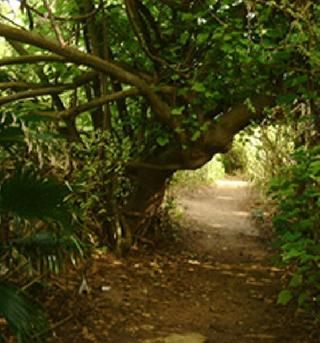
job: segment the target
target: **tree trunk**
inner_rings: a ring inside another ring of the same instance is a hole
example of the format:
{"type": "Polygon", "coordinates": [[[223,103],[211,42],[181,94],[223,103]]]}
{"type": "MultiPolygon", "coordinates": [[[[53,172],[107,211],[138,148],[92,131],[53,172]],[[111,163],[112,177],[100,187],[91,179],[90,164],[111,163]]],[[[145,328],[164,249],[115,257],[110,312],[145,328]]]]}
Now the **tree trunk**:
{"type": "Polygon", "coordinates": [[[164,197],[167,183],[173,171],[156,170],[144,168],[130,168],[129,173],[130,177],[133,181],[134,189],[129,198],[127,203],[116,218],[116,225],[118,225],[118,231],[121,226],[121,234],[116,251],[120,254],[122,254],[129,250],[132,245],[138,238],[140,236],[144,235],[150,226],[152,220],[158,212],[164,197]]]}

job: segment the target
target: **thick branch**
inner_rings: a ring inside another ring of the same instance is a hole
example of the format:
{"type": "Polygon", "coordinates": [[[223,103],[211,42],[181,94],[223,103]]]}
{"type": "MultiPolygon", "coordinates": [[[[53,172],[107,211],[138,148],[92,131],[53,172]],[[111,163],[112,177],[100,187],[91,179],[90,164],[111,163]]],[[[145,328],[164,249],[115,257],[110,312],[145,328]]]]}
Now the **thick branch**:
{"type": "Polygon", "coordinates": [[[275,98],[272,96],[264,96],[262,95],[257,97],[249,104],[240,103],[234,106],[227,112],[222,115],[216,122],[214,122],[206,133],[203,139],[203,147],[212,154],[227,151],[235,135],[251,123],[252,121],[262,119],[266,115],[265,108],[272,107],[275,103],[275,98]]]}
{"type": "MultiPolygon", "coordinates": [[[[141,92],[135,88],[124,90],[116,92],[97,98],[86,103],[81,105],[75,106],[67,110],[51,112],[47,111],[43,112],[38,112],[38,114],[45,115],[49,115],[50,117],[54,117],[62,119],[74,118],[80,114],[91,110],[95,108],[111,102],[127,98],[141,95],[141,92]]],[[[164,91],[168,91],[168,89],[164,89],[164,91]]]]}
{"type": "Polygon", "coordinates": [[[71,85],[58,86],[54,87],[50,87],[37,89],[20,92],[10,95],[2,97],[0,97],[0,106],[9,103],[19,100],[30,98],[33,98],[39,96],[58,94],[62,93],[67,90],[74,88],[74,84],[69,84],[71,85]]]}
{"type": "MultiPolygon", "coordinates": [[[[29,55],[27,50],[23,47],[21,43],[12,40],[8,40],[9,43],[19,55],[23,56],[27,56],[29,55]]],[[[45,73],[44,74],[43,67],[40,65],[36,65],[34,69],[41,82],[45,84],[49,84],[49,79],[45,73]]],[[[58,94],[53,94],[52,97],[53,102],[59,111],[64,109],[64,105],[61,99],[58,94]]]]}
{"type": "Polygon", "coordinates": [[[95,56],[89,55],[71,47],[63,47],[51,40],[49,40],[35,33],[16,29],[4,24],[0,24],[0,35],[10,40],[13,40],[32,45],[52,52],[63,57],[68,61],[89,66],[105,73],[110,74],[117,78],[123,82],[131,84],[142,89],[147,87],[147,85],[135,75],[116,65],[111,62],[103,60],[95,56]]]}
{"type": "Polygon", "coordinates": [[[177,170],[196,169],[208,162],[214,154],[224,152],[230,149],[232,140],[236,134],[248,125],[254,120],[263,119],[265,114],[265,109],[274,105],[274,98],[270,96],[260,96],[253,101],[251,106],[240,104],[236,105],[223,115],[215,122],[211,125],[200,141],[186,149],[181,149],[180,145],[172,145],[168,148],[158,151],[156,156],[146,161],[130,161],[129,166],[136,168],[143,168],[157,170],[169,170],[173,171],[177,170]]]}
{"type": "Polygon", "coordinates": [[[76,88],[88,83],[93,80],[93,79],[96,75],[95,71],[85,74],[78,77],[74,78],[73,82],[69,84],[54,84],[54,85],[46,83],[33,83],[21,81],[0,82],[0,89],[31,89],[48,88],[65,86],[70,88],[76,88]]]}
{"type": "Polygon", "coordinates": [[[11,81],[9,82],[0,82],[0,90],[5,89],[34,89],[39,88],[48,87],[49,85],[38,84],[25,82],[21,81],[11,81]]]}
{"type": "Polygon", "coordinates": [[[95,107],[97,107],[111,102],[116,100],[139,95],[139,91],[136,89],[131,89],[107,95],[106,95],[100,98],[96,99],[92,101],[68,110],[63,113],[62,112],[62,116],[72,116],[74,117],[95,107]]]}
{"type": "Polygon", "coordinates": [[[33,64],[41,62],[66,62],[66,59],[62,57],[53,55],[24,55],[22,56],[12,57],[8,57],[0,59],[0,66],[12,65],[25,64],[33,64]]]}
{"type": "Polygon", "coordinates": [[[67,119],[74,118],[80,114],[91,110],[95,108],[106,104],[116,100],[139,95],[139,91],[134,88],[106,95],[83,104],[71,108],[67,110],[56,112],[42,112],[38,114],[48,115],[51,117],[55,117],[61,119],[67,119]]]}
{"type": "Polygon", "coordinates": [[[10,27],[10,26],[0,23],[0,35],[10,40],[13,40],[36,46],[42,49],[48,50],[65,58],[69,61],[78,64],[86,65],[116,78],[120,81],[134,86],[140,90],[142,94],[147,97],[154,112],[158,119],[173,129],[175,129],[175,126],[172,120],[169,106],[158,97],[152,90],[146,82],[136,75],[128,71],[109,61],[103,60],[95,56],[90,55],[71,47],[62,47],[58,44],[39,35],[32,32],[28,32],[10,27]]]}

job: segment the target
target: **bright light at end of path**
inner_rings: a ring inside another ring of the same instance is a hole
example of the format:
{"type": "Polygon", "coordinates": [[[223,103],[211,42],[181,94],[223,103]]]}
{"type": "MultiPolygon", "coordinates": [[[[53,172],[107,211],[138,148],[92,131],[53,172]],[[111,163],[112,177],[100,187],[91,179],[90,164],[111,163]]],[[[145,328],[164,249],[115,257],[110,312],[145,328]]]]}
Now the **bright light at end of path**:
{"type": "Polygon", "coordinates": [[[19,7],[20,5],[20,1],[14,0],[9,0],[8,2],[9,4],[12,9],[12,10],[16,11],[19,7]]]}
{"type": "Polygon", "coordinates": [[[224,180],[219,180],[216,182],[217,186],[229,188],[233,188],[248,187],[249,185],[250,184],[246,181],[241,180],[223,179],[224,180]]]}

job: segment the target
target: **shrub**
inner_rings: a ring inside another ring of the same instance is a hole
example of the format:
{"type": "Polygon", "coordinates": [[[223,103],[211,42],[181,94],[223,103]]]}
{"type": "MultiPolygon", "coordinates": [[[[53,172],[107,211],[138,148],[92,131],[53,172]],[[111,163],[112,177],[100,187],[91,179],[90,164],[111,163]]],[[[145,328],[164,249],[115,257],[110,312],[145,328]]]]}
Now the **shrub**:
{"type": "Polygon", "coordinates": [[[214,158],[201,168],[194,170],[179,171],[175,173],[173,178],[171,181],[171,185],[174,187],[185,187],[203,184],[210,184],[214,183],[218,179],[223,177],[225,172],[223,164],[220,160],[219,156],[215,156],[214,158]]]}
{"type": "Polygon", "coordinates": [[[293,156],[293,162],[288,166],[283,168],[282,173],[273,179],[270,190],[271,194],[277,205],[277,212],[273,220],[274,226],[278,236],[278,240],[277,244],[280,250],[281,258],[282,263],[289,266],[291,271],[289,280],[286,288],[279,295],[278,302],[282,304],[286,304],[294,300],[301,307],[311,310],[315,313],[319,314],[320,302],[320,145],[310,148],[302,147],[296,150],[293,156]]]}

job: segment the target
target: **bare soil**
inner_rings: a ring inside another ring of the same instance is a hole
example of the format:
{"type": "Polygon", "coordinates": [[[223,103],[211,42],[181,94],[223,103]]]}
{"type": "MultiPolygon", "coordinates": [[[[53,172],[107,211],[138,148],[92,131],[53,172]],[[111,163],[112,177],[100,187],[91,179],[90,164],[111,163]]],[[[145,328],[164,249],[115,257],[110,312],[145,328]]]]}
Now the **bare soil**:
{"type": "Polygon", "coordinates": [[[257,342],[298,343],[313,343],[320,342],[320,338],[314,325],[303,313],[276,304],[277,295],[281,287],[281,278],[285,271],[273,267],[270,259],[272,255],[269,243],[262,240],[258,230],[250,219],[251,190],[247,183],[237,179],[220,180],[215,187],[204,187],[187,190],[179,195],[179,202],[185,209],[181,233],[174,239],[172,234],[168,235],[171,239],[137,249],[125,259],[120,259],[108,254],[97,254],[83,272],[90,289],[89,293],[78,294],[83,277],[78,273],[72,271],[63,279],[55,280],[51,297],[46,298],[46,302],[53,320],[53,342],[108,342],[112,343],[151,342],[204,342],[198,337],[205,337],[205,341],[210,343],[246,343],[257,342]]]}

